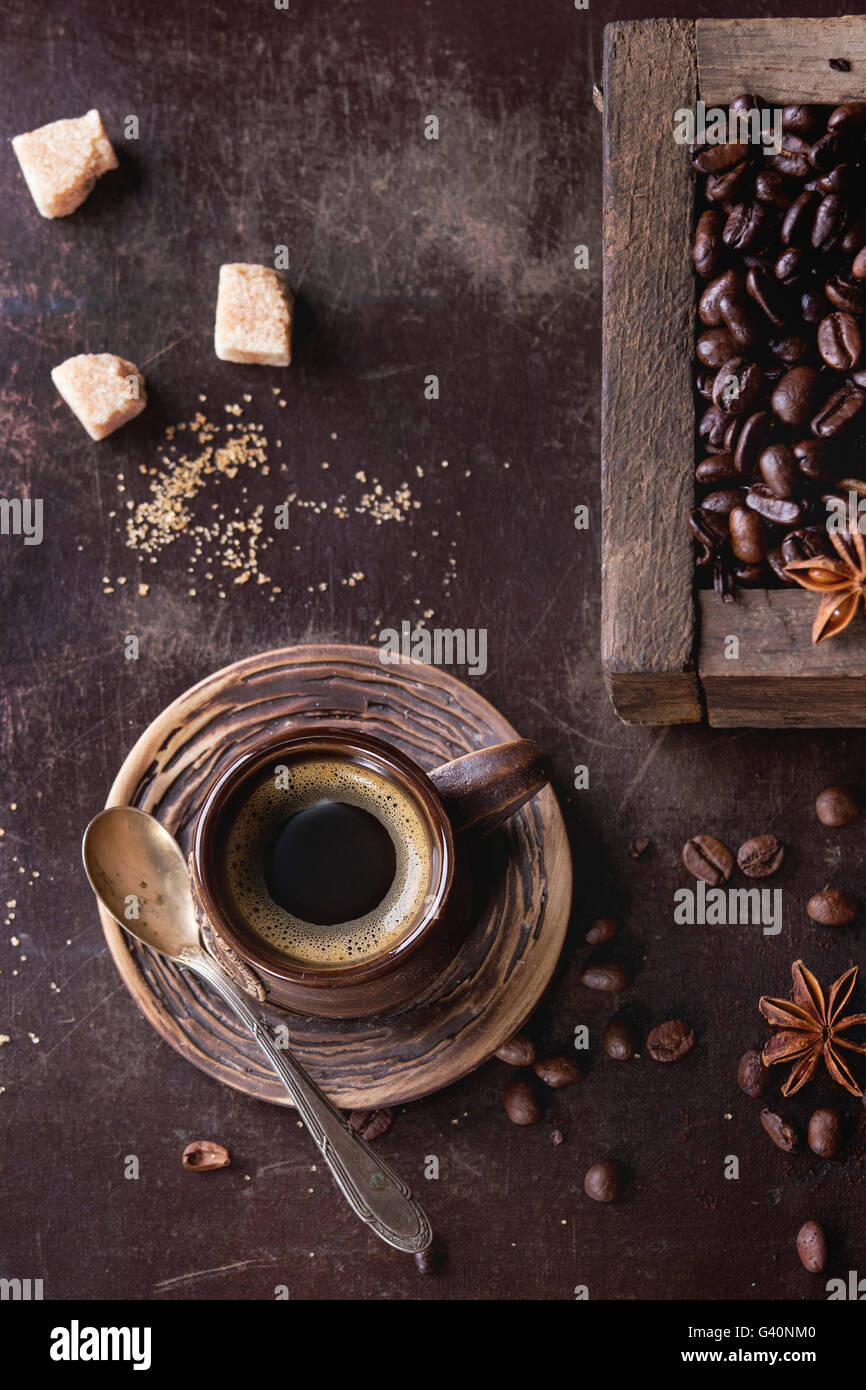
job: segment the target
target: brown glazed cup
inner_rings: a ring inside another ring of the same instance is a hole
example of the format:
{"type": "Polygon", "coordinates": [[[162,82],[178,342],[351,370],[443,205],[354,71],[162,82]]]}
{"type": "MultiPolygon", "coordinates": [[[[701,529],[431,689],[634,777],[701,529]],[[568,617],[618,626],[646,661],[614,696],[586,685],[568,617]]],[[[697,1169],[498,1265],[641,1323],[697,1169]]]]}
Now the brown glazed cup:
{"type": "Polygon", "coordinates": [[[341,728],[321,725],[298,728],[261,742],[237,758],[211,787],[197,819],[189,862],[192,888],[204,935],[219,959],[249,992],[293,1013],[334,1018],[367,1017],[396,1010],[420,995],[452,960],[468,926],[471,901],[471,878],[467,843],[472,834],[484,834],[505,821],[543,786],[548,778],[539,748],[528,740],[515,740],[470,753],[427,773],[395,747],[378,739],[341,728]],[[252,931],[236,908],[226,883],[222,846],[227,812],[268,766],[307,755],[335,755],[376,770],[413,797],[427,823],[433,854],[433,880],[421,914],[398,942],[370,960],[314,968],[291,959],[252,931]]]}

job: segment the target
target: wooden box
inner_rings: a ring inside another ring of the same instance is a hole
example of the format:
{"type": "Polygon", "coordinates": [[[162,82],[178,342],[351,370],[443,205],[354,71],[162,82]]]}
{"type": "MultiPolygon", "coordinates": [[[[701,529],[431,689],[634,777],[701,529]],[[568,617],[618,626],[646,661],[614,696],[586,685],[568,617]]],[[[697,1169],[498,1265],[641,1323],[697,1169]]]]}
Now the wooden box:
{"type": "Polygon", "coordinates": [[[843,635],[814,647],[810,635],[818,598],[805,590],[740,591],[734,604],[722,602],[714,592],[695,592],[692,542],[686,516],[693,505],[695,469],[693,367],[697,294],[691,255],[696,184],[687,149],[673,138],[675,110],[725,104],[741,91],[755,92],[772,107],[802,101],[832,104],[866,97],[866,17],[830,19],[658,20],[609,24],[604,33],[604,282],[602,438],[602,659],[608,688],[617,712],[625,721],[664,724],[705,720],[716,726],[866,726],[866,621],[859,615],[843,635]],[[739,638],[739,659],[727,659],[725,640],[739,638]],[[829,62],[842,58],[851,70],[837,71],[829,62]]]}

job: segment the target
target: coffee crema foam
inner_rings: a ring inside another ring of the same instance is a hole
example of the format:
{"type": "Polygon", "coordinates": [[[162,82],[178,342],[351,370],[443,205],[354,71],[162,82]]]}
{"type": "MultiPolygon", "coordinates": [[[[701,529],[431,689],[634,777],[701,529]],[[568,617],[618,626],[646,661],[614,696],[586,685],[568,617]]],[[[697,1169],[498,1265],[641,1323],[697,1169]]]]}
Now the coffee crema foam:
{"type": "Polygon", "coordinates": [[[358,963],[380,955],[396,945],[424,913],[431,890],[434,857],[427,821],[411,793],[400,791],[385,776],[369,768],[338,757],[319,756],[286,764],[278,786],[274,770],[247,796],[234,815],[225,843],[227,885],[235,907],[253,932],[283,954],[306,966],[334,966],[358,963]],[[391,888],[378,906],[363,917],[334,925],[317,925],[292,915],[270,897],[265,878],[265,844],[289,817],[322,801],[341,802],[359,807],[374,816],[389,833],[396,853],[396,869],[391,888]]]}

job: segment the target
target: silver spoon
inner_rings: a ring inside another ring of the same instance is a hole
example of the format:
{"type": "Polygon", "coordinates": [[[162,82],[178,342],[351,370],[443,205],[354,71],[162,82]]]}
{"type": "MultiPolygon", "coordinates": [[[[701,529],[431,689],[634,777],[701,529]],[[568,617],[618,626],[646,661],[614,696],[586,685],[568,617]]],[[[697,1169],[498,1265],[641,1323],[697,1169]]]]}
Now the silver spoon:
{"type": "Polygon", "coordinates": [[[285,1087],[317,1145],[338,1186],[356,1214],[389,1244],[404,1251],[419,1252],[433,1241],[430,1223],[406,1184],[354,1130],[287,1049],[277,1044],[275,1037],[250,998],[202,946],[183,853],[171,834],[151,815],[129,806],[105,809],[92,820],[83,836],[82,855],[87,876],[100,903],[123,929],[147,947],[201,976],[221,995],[247,1027],[285,1087]]]}

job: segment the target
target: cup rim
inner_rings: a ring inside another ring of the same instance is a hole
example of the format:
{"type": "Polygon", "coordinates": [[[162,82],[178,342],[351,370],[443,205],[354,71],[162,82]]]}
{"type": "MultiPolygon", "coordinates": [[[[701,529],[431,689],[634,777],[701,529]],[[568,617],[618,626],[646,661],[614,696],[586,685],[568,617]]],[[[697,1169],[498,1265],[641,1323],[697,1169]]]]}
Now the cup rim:
{"type": "Polygon", "coordinates": [[[439,919],[453,888],[455,877],[454,830],[434,784],[421,767],[399,749],[374,736],[329,725],[302,725],[271,737],[237,755],[211,786],[195,820],[191,858],[197,894],[206,917],[229,946],[262,975],[274,977],[284,984],[331,989],[352,986],[383,976],[410,957],[424,942],[439,919]],[[305,745],[315,751],[334,750],[369,758],[406,782],[425,810],[439,852],[440,868],[432,899],[410,933],[373,960],[322,967],[296,964],[249,930],[245,932],[218,901],[213,861],[220,818],[232,797],[267,764],[285,753],[295,753],[305,745]]]}

